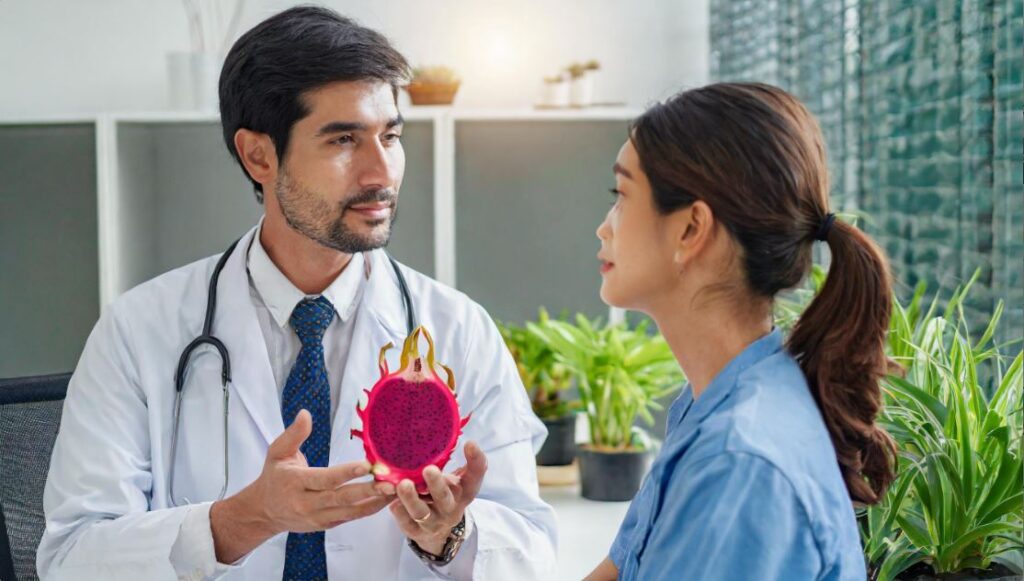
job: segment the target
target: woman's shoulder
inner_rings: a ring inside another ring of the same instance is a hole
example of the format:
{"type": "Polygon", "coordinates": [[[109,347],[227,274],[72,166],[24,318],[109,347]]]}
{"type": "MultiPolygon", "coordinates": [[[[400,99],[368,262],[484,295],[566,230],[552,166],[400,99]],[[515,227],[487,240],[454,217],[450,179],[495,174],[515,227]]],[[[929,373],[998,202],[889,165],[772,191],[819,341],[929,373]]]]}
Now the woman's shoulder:
{"type": "Polygon", "coordinates": [[[702,432],[722,438],[722,449],[763,456],[788,474],[795,466],[791,466],[793,459],[803,457],[835,463],[835,456],[824,421],[811,393],[806,379],[793,357],[784,351],[766,358],[739,374],[729,394],[715,412],[707,416],[702,423],[702,432]]]}
{"type": "MultiPolygon", "coordinates": [[[[742,470],[785,482],[820,542],[828,546],[838,538],[825,532],[843,530],[841,543],[857,543],[854,514],[829,435],[804,376],[796,362],[788,353],[781,352],[765,359],[738,375],[730,393],[715,410],[701,422],[698,436],[677,469],[698,470],[716,457],[729,458],[730,465],[746,467],[742,470]]],[[[822,546],[825,553],[836,547],[822,546]]]]}

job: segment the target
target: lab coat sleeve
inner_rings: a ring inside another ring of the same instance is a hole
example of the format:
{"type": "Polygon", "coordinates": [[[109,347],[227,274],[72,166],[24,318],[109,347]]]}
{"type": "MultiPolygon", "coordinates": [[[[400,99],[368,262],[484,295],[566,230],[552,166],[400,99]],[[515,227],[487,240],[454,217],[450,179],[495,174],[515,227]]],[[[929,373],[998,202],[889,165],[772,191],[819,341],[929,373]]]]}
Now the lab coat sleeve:
{"type": "Polygon", "coordinates": [[[250,553],[232,564],[224,564],[217,561],[210,520],[211,502],[188,505],[189,511],[184,519],[170,553],[170,560],[179,578],[192,580],[209,579],[216,579],[232,569],[241,567],[248,559],[250,553]]]}
{"type": "Polygon", "coordinates": [[[662,509],[657,517],[641,556],[638,578],[650,579],[744,579],[753,576],[766,580],[817,579],[822,571],[821,553],[812,533],[807,514],[788,479],[773,464],[758,456],[746,453],[728,452],[716,454],[699,462],[690,462],[677,466],[666,486],[662,509]]]}
{"type": "Polygon", "coordinates": [[[450,464],[453,469],[466,463],[461,447],[468,440],[477,441],[487,458],[488,469],[478,496],[468,507],[467,512],[473,523],[472,531],[453,561],[442,568],[425,566],[408,547],[402,552],[399,579],[521,579],[542,580],[554,578],[556,562],[556,523],[553,509],[540,498],[536,474],[535,453],[546,435],[545,426],[533,415],[515,364],[493,322],[482,308],[477,307],[471,322],[466,358],[458,382],[461,386],[458,397],[463,411],[472,411],[457,455],[450,464]]]}
{"type": "Polygon", "coordinates": [[[42,579],[172,579],[178,576],[168,557],[190,507],[150,510],[149,498],[152,486],[150,429],[147,403],[137,374],[124,321],[120,319],[115,305],[108,308],[92,331],[68,388],[60,428],[54,446],[44,496],[46,526],[37,554],[37,568],[42,579]]]}

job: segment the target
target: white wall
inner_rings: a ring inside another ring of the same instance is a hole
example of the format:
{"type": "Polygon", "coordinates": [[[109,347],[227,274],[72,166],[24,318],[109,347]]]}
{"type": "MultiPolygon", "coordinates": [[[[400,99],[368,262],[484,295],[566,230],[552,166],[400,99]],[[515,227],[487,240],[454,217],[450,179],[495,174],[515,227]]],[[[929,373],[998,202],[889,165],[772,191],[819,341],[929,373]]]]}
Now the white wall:
{"type": "MultiPolygon", "coordinates": [[[[447,64],[461,73],[464,80],[456,105],[475,107],[528,106],[538,98],[541,77],[574,60],[598,59],[605,70],[596,83],[595,99],[642,106],[684,87],[706,83],[708,65],[707,0],[495,0],[331,0],[323,3],[387,34],[413,64],[447,64]]],[[[168,107],[166,52],[189,49],[189,31],[181,0],[0,0],[0,118],[114,111],[160,110],[168,107]]],[[[241,31],[295,2],[288,0],[248,0],[241,21],[241,31]]]]}

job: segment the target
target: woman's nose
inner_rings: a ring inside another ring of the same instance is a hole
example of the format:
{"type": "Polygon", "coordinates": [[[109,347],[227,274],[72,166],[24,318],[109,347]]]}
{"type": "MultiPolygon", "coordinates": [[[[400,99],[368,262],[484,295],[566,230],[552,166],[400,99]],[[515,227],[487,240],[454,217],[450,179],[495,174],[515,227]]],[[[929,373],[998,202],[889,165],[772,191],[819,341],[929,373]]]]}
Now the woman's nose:
{"type": "Polygon", "coordinates": [[[599,225],[595,233],[599,240],[603,241],[609,239],[610,228],[608,224],[607,216],[599,225]]]}

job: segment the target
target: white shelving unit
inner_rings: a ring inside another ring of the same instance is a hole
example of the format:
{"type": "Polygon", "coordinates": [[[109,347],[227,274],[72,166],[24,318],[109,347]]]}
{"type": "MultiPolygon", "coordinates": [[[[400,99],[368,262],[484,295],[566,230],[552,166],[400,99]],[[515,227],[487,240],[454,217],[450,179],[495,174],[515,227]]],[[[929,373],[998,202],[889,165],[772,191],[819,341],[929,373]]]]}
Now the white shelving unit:
{"type": "MultiPolygon", "coordinates": [[[[221,251],[262,214],[249,184],[224,147],[217,114],[154,112],[67,116],[0,120],[0,241],[4,246],[0,295],[7,314],[0,324],[0,378],[72,369],[101,308],[128,289],[164,271],[221,251]]],[[[537,306],[598,314],[608,311],[599,301],[595,229],[606,211],[612,164],[636,110],[627,108],[559,111],[463,109],[444,107],[406,107],[403,141],[407,162],[398,220],[390,250],[406,263],[470,294],[502,320],[521,320],[535,315],[537,306]]]]}

